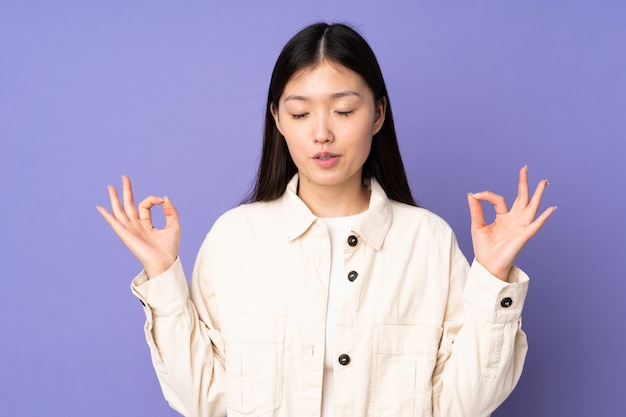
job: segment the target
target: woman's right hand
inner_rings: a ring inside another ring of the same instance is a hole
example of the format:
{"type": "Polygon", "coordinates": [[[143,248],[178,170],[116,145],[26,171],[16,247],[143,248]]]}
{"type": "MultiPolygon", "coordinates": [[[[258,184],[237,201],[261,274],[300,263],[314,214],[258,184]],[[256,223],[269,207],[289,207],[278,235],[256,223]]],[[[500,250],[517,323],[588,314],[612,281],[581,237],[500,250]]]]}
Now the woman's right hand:
{"type": "Polygon", "coordinates": [[[97,205],[97,209],[121,240],[145,268],[148,278],[152,278],[166,271],[175,261],[178,255],[180,243],[180,225],[176,209],[167,197],[162,198],[153,196],[148,197],[135,206],[130,179],[126,176],[122,176],[122,183],[123,205],[121,204],[115,187],[109,185],[108,189],[112,213],[103,207],[97,205]],[[156,229],[152,223],[151,208],[157,205],[162,205],[166,223],[164,229],[156,229]]]}

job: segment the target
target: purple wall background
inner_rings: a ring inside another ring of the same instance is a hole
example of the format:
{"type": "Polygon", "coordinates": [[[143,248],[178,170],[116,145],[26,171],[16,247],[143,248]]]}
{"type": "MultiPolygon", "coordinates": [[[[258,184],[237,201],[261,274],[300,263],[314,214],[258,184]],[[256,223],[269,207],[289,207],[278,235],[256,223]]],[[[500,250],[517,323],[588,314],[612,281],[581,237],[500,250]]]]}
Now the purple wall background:
{"type": "Polygon", "coordinates": [[[549,1],[535,2],[484,1],[400,2],[317,1],[306,4],[282,1],[220,3],[151,1],[66,2],[0,2],[0,211],[2,222],[0,237],[0,414],[15,416],[175,416],[161,396],[142,335],[143,313],[127,286],[140,267],[98,215],[94,205],[106,203],[106,184],[119,184],[121,173],[132,176],[139,196],[169,194],[181,212],[183,232],[181,256],[189,272],[201,240],[219,214],[236,204],[246,191],[253,176],[259,150],[264,99],[272,65],[283,43],[301,27],[318,19],[353,22],[376,50],[388,84],[402,149],[414,191],[421,203],[444,217],[455,229],[466,255],[471,256],[465,194],[489,188],[513,199],[518,167],[528,163],[533,184],[546,176],[551,182],[544,204],[559,205],[557,213],[525,250],[517,263],[533,277],[523,322],[532,346],[519,387],[494,416],[571,416],[626,415],[626,358],[625,202],[626,171],[626,5],[623,1],[549,1]]]}

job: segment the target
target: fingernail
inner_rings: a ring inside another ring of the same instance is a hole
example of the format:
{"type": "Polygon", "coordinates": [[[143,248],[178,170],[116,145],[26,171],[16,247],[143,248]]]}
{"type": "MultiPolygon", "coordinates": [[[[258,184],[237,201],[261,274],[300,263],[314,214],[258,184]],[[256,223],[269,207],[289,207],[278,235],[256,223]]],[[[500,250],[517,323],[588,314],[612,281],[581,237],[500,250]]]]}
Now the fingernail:
{"type": "Polygon", "coordinates": [[[545,186],[547,187],[550,183],[551,182],[547,179],[543,180],[545,181],[545,186]]]}

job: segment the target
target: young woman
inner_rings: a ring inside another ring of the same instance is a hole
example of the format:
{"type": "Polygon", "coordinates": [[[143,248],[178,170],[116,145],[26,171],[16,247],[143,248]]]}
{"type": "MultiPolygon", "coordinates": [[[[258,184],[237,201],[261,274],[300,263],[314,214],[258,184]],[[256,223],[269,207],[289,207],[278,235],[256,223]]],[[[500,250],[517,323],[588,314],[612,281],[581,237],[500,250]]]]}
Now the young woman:
{"type": "Polygon", "coordinates": [[[135,208],[130,180],[124,176],[122,202],[111,185],[109,189],[112,213],[99,206],[99,212],[146,269],[133,281],[132,289],[145,306],[147,340],[162,389],[171,406],[187,416],[487,416],[507,397],[519,379],[528,345],[519,323],[529,278],[512,264],[518,253],[555,210],[553,206],[536,216],[547,181],[542,181],[529,197],[526,166],[519,171],[518,197],[509,211],[503,197],[487,191],[468,195],[475,259],[470,268],[446,222],[414,204],[398,149],[389,99],[377,60],[365,40],[347,25],[318,23],[303,29],[286,44],[275,65],[269,89],[262,156],[251,201],[226,213],[215,224],[200,249],[189,288],[178,257],[179,223],[176,210],[168,198],[148,197],[135,208]],[[163,230],[153,228],[150,209],[161,204],[167,221],[163,230]],[[496,212],[495,222],[485,225],[481,201],[492,203],[496,212]]]}

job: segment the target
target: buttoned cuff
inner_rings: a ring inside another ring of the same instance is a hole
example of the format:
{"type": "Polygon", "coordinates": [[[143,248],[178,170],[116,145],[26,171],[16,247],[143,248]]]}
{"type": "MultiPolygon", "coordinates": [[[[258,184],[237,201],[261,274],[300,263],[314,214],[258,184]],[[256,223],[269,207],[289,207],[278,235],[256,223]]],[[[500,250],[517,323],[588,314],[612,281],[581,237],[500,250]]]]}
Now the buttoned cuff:
{"type": "Polygon", "coordinates": [[[165,316],[174,312],[182,308],[189,298],[189,291],[183,268],[179,258],[177,258],[170,268],[161,274],[149,280],[145,270],[136,276],[131,283],[131,290],[134,295],[138,297],[146,309],[149,309],[154,316],[165,316]]]}
{"type": "Polygon", "coordinates": [[[466,282],[464,296],[464,303],[466,307],[466,313],[479,318],[502,322],[518,320],[521,316],[529,284],[529,277],[520,269],[513,266],[509,274],[509,282],[502,281],[488,272],[478,261],[474,259],[466,282]]]}

